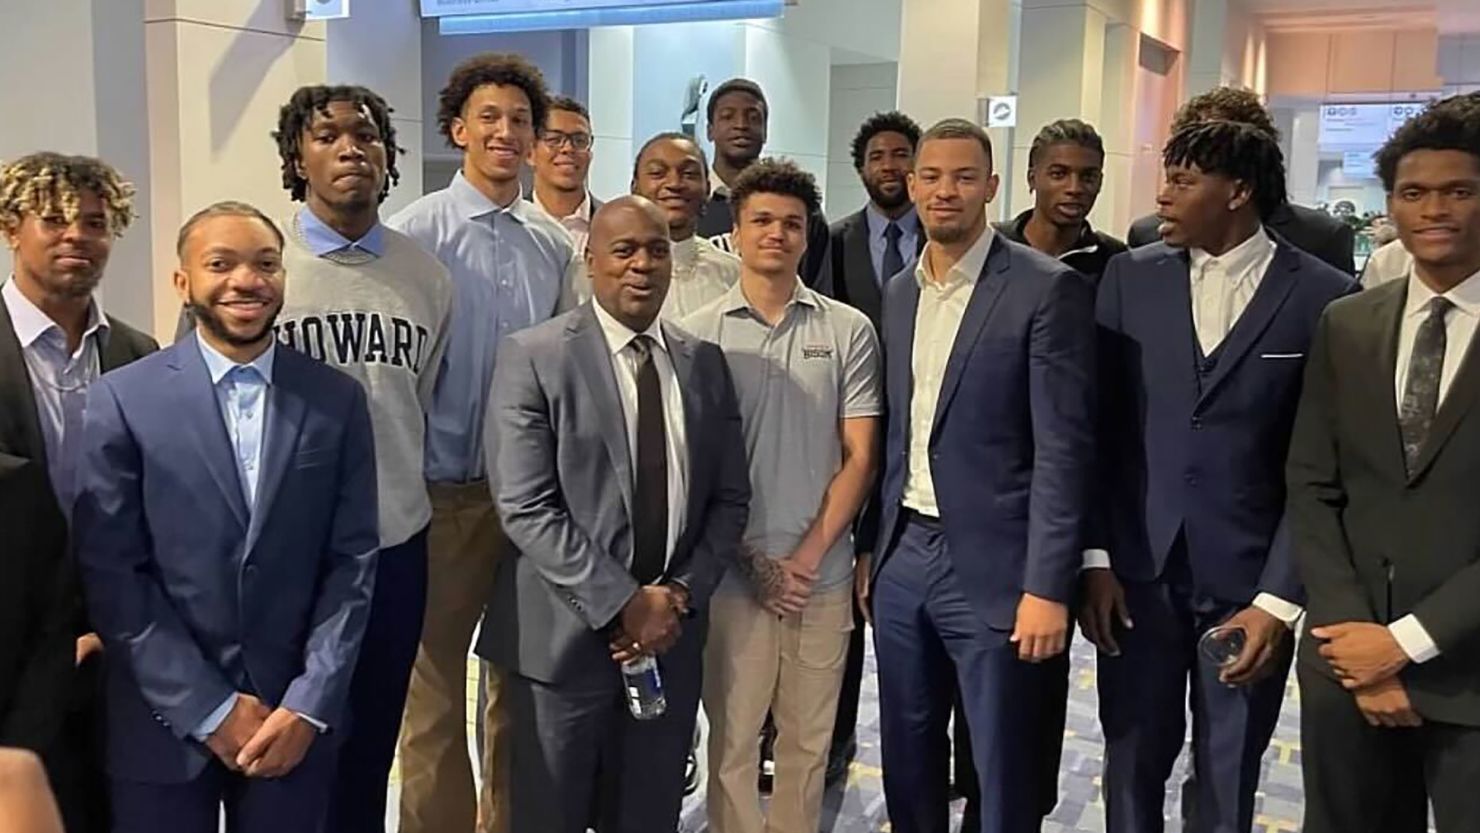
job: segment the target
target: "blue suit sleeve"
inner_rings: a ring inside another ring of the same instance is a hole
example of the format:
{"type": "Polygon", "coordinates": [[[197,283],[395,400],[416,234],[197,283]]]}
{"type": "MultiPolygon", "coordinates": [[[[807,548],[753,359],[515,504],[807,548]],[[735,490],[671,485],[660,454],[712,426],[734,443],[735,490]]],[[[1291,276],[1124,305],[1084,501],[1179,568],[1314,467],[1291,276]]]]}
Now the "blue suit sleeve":
{"type": "Polygon", "coordinates": [[[1089,515],[1090,482],[1095,470],[1095,293],[1088,280],[1077,272],[1067,271],[1049,277],[1052,283],[1035,312],[1029,336],[1029,393],[1034,450],[1029,509],[1028,553],[1023,586],[1026,593],[1063,603],[1070,601],[1082,562],[1082,552],[1089,515]]]}
{"type": "Polygon", "coordinates": [[[304,671],[291,682],[279,706],[302,715],[310,715],[331,728],[340,723],[369,614],[379,547],[377,496],[373,434],[364,390],[358,383],[347,387],[353,394],[347,410],[339,460],[338,490],[329,540],[322,557],[319,578],[319,596],[313,612],[305,646],[304,671]]]}
{"type": "Polygon", "coordinates": [[[234,693],[227,698],[203,721],[191,731],[191,736],[199,741],[204,742],[220,728],[230,714],[235,705],[237,695],[234,693]]]}
{"type": "Polygon", "coordinates": [[[153,564],[151,536],[143,507],[141,454],[111,385],[105,377],[89,387],[82,436],[83,447],[79,475],[80,491],[74,514],[74,535],[91,618],[112,659],[126,663],[138,683],[144,699],[182,741],[236,691],[225,675],[205,656],[168,597],[153,564]]]}

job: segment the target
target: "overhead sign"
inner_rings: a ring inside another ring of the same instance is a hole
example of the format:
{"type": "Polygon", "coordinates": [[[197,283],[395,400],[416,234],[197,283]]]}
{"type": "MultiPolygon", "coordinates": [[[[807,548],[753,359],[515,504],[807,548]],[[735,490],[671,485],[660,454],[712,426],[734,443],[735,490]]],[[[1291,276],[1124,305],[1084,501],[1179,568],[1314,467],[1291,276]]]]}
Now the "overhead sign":
{"type": "Polygon", "coordinates": [[[1410,102],[1362,104],[1323,104],[1320,111],[1318,144],[1324,149],[1333,150],[1381,146],[1405,122],[1424,108],[1425,102],[1410,102]]]}
{"type": "Polygon", "coordinates": [[[1348,179],[1372,179],[1376,177],[1376,168],[1372,147],[1361,150],[1347,151],[1342,154],[1342,168],[1343,176],[1348,179]]]}
{"type": "Polygon", "coordinates": [[[618,7],[649,6],[692,4],[697,0],[420,0],[421,14],[426,18],[450,16],[570,11],[618,7]]]}
{"type": "Polygon", "coordinates": [[[785,0],[420,0],[423,17],[438,19],[439,34],[445,35],[594,28],[598,27],[781,17],[785,0]]]}
{"type": "Polygon", "coordinates": [[[987,128],[1009,128],[1016,127],[1017,122],[1018,98],[1015,94],[1006,96],[993,96],[988,99],[987,114],[987,128]]]}

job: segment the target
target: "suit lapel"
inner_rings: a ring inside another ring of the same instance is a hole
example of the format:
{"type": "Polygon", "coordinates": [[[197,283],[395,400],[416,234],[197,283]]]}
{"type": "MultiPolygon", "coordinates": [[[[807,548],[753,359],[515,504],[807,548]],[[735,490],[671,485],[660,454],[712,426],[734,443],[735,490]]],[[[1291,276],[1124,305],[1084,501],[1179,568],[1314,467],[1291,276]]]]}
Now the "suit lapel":
{"type": "Polygon", "coordinates": [[[943,375],[930,438],[933,442],[958,387],[966,364],[1006,283],[1006,274],[1011,264],[1010,252],[1000,236],[996,236],[991,243],[988,257],[978,281],[973,290],[952,346],[951,352],[943,375]]]}
{"type": "Polygon", "coordinates": [[[886,334],[882,351],[886,362],[887,401],[892,409],[898,409],[904,417],[904,424],[908,426],[913,384],[912,358],[920,289],[915,279],[903,282],[902,291],[895,296],[883,310],[886,334]]]}
{"type": "Polygon", "coordinates": [[[297,356],[287,356],[287,349],[278,349],[274,361],[272,384],[268,386],[262,452],[262,463],[256,490],[256,504],[251,511],[245,552],[250,553],[254,547],[270,512],[286,471],[291,464],[301,431],[306,408],[293,360],[297,356]]]}
{"type": "Polygon", "coordinates": [[[129,363],[139,357],[132,348],[128,338],[124,337],[117,321],[109,317],[109,327],[106,333],[99,340],[99,364],[101,373],[105,373],[129,363]]]}
{"type": "Polygon", "coordinates": [[[701,491],[695,487],[696,480],[694,470],[702,452],[696,452],[704,435],[701,427],[704,415],[698,380],[694,376],[694,346],[691,340],[681,335],[672,327],[660,323],[675,372],[675,381],[680,387],[684,411],[685,438],[688,452],[686,461],[687,501],[686,519],[702,518],[702,511],[695,503],[701,491]]]}
{"type": "Polygon", "coordinates": [[[855,214],[844,236],[844,254],[845,262],[844,275],[849,303],[864,312],[875,320],[882,304],[881,285],[889,276],[876,276],[872,261],[866,211],[855,214]]]}
{"type": "Polygon", "coordinates": [[[576,366],[591,396],[590,415],[601,427],[601,433],[613,468],[617,475],[617,485],[629,518],[633,511],[633,492],[635,485],[625,419],[611,417],[624,415],[621,398],[612,366],[611,354],[603,332],[588,301],[580,313],[567,328],[567,337],[576,357],[576,366]]]}
{"type": "Polygon", "coordinates": [[[1368,344],[1372,345],[1361,358],[1360,367],[1380,368],[1379,384],[1363,385],[1361,389],[1370,393],[1371,401],[1361,411],[1374,423],[1376,435],[1380,437],[1378,457],[1382,464],[1397,481],[1406,479],[1406,467],[1397,415],[1398,408],[1393,381],[1396,377],[1397,348],[1402,313],[1406,300],[1406,282],[1404,288],[1392,291],[1373,307],[1368,344]]]}
{"type": "MultiPolygon", "coordinates": [[[[1197,375],[1196,336],[1193,322],[1190,279],[1190,263],[1186,251],[1168,248],[1152,270],[1147,270],[1150,278],[1142,284],[1144,303],[1151,308],[1162,307],[1165,311],[1156,317],[1165,329],[1161,331],[1167,341],[1161,346],[1179,378],[1185,380],[1188,399],[1197,397],[1197,375]]],[[[1128,281],[1127,285],[1135,285],[1138,281],[1128,281]]]]}
{"type": "Polygon", "coordinates": [[[250,514],[247,507],[231,444],[207,367],[194,339],[186,338],[172,346],[168,365],[179,377],[178,383],[169,386],[183,432],[190,435],[208,470],[243,530],[248,529],[250,514]]]}
{"type": "Polygon", "coordinates": [[[1242,361],[1272,322],[1292,291],[1298,278],[1299,258],[1294,249],[1281,240],[1277,245],[1275,255],[1248,306],[1235,322],[1224,343],[1213,374],[1203,389],[1200,401],[1207,401],[1242,361]]]}
{"type": "Polygon", "coordinates": [[[35,461],[43,471],[47,470],[48,462],[34,392],[25,360],[8,311],[4,303],[0,301],[0,449],[35,461]]]}

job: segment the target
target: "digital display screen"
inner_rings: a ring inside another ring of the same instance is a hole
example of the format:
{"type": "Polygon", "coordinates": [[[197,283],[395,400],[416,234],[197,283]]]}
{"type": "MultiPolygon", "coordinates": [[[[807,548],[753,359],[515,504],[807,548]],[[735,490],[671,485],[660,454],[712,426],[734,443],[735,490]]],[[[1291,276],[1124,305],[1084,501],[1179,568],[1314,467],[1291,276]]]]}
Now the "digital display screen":
{"type": "MultiPolygon", "coordinates": [[[[668,5],[692,5],[696,0],[421,0],[421,16],[430,18],[459,15],[513,14],[576,11],[607,8],[656,7],[668,5]]],[[[723,2],[723,0],[697,0],[699,2],[723,2]]]]}

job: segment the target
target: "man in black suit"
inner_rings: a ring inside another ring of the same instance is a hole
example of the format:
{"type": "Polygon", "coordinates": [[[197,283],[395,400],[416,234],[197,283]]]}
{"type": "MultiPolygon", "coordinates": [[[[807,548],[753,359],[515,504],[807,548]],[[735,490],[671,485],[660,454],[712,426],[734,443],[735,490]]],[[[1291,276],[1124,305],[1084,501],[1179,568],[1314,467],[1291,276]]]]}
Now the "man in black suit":
{"type": "MultiPolygon", "coordinates": [[[[697,233],[727,252],[734,251],[729,239],[735,220],[728,192],[739,173],[761,157],[767,139],[769,106],[761,87],[750,79],[736,78],[723,83],[713,91],[707,103],[708,137],[715,147],[715,156],[710,178],[711,193],[699,220],[697,233]]],[[[809,287],[816,285],[824,268],[828,247],[828,226],[824,215],[819,211],[809,219],[807,234],[807,250],[801,265],[800,276],[809,287]]]]}
{"type": "Polygon", "coordinates": [[[1415,263],[1408,276],[1335,303],[1327,310],[1315,337],[1288,463],[1289,515],[1296,553],[1308,596],[1308,630],[1299,662],[1307,833],[1405,833],[1425,830],[1430,802],[1439,833],[1480,830],[1480,630],[1480,513],[1475,512],[1475,473],[1480,467],[1480,368],[1472,343],[1480,308],[1480,112],[1461,99],[1449,99],[1432,105],[1398,130],[1378,154],[1378,170],[1388,195],[1388,211],[1415,263]]]}
{"type": "Polygon", "coordinates": [[[103,312],[93,293],[104,271],[113,241],[132,221],[132,188],[109,166],[96,159],[39,152],[0,167],[0,228],[12,253],[13,273],[0,289],[0,528],[7,532],[0,564],[0,745],[23,745],[43,755],[69,831],[106,830],[107,812],[93,709],[100,642],[87,626],[74,571],[66,556],[66,527],[76,490],[75,473],[85,387],[101,374],[157,349],[154,341],[103,312]]]}
{"type": "MultiPolygon", "coordinates": [[[[1356,275],[1354,259],[1355,234],[1353,229],[1325,212],[1297,205],[1286,204],[1266,218],[1265,224],[1292,245],[1350,275],[1356,275]]],[[[1218,87],[1191,99],[1179,110],[1171,127],[1173,134],[1192,123],[1207,121],[1232,121],[1246,123],[1267,132],[1278,140],[1279,133],[1258,96],[1252,91],[1229,87],[1218,87]]],[[[1134,221],[1127,233],[1127,243],[1132,249],[1160,241],[1160,220],[1152,213],[1134,221]]]]}
{"type": "MultiPolygon", "coordinates": [[[[816,285],[819,292],[855,307],[867,316],[877,332],[880,326],[884,283],[915,261],[926,239],[908,192],[907,175],[913,167],[914,151],[922,130],[909,116],[897,111],[874,114],[861,125],[851,145],[853,162],[870,200],[861,210],[834,223],[830,229],[827,267],[816,285]]],[[[872,499],[858,520],[854,538],[860,549],[857,555],[855,625],[851,635],[826,774],[826,783],[834,783],[844,775],[857,750],[856,730],[866,634],[869,549],[877,534],[878,502],[872,499]]]]}

